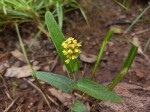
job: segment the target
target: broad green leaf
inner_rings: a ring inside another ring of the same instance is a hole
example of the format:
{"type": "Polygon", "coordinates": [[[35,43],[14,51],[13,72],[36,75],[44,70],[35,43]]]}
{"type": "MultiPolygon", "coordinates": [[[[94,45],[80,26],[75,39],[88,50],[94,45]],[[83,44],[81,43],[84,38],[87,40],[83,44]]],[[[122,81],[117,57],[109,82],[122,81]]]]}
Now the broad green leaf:
{"type": "Polygon", "coordinates": [[[75,112],[88,112],[88,111],[85,107],[83,103],[77,100],[74,104],[70,106],[70,110],[71,109],[75,112]]]}
{"type": "Polygon", "coordinates": [[[88,79],[84,78],[80,79],[75,85],[74,88],[83,92],[95,98],[96,99],[105,101],[114,102],[120,102],[123,100],[113,92],[94,82],[88,79]]]}
{"type": "Polygon", "coordinates": [[[130,68],[133,61],[137,53],[138,47],[134,45],[132,45],[132,46],[128,55],[128,56],[125,61],[122,69],[116,78],[110,86],[109,89],[112,90],[113,90],[113,89],[124,77],[127,73],[129,69],[130,68]]]}
{"type": "Polygon", "coordinates": [[[63,91],[63,92],[70,93],[72,92],[74,84],[74,82],[68,78],[64,76],[60,75],[47,72],[37,72],[39,71],[35,72],[36,73],[36,77],[41,80],[42,80],[55,87],[63,91]]]}
{"type": "Polygon", "coordinates": [[[61,59],[64,63],[66,67],[66,69],[67,69],[69,73],[76,72],[77,72],[79,68],[78,59],[77,59],[74,61],[72,61],[68,64],[65,63],[66,58],[63,53],[62,54],[63,49],[61,45],[62,45],[63,41],[67,40],[66,39],[61,31],[54,18],[52,14],[50,14],[52,13],[48,11],[47,13],[46,11],[45,19],[47,26],[51,36],[51,40],[52,40],[54,44],[61,59]],[[75,66],[77,67],[74,67],[75,66]]]}

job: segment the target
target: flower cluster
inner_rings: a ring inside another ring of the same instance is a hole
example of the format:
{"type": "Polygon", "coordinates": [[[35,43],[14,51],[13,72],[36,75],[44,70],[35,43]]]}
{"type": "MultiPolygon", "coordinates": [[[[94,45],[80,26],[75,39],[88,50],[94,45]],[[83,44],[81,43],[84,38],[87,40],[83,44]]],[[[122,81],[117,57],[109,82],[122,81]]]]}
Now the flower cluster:
{"type": "Polygon", "coordinates": [[[79,49],[79,48],[81,45],[81,43],[78,43],[77,40],[73,39],[75,38],[69,37],[67,40],[62,43],[62,46],[64,50],[62,51],[63,53],[66,57],[67,58],[65,62],[68,64],[70,61],[71,60],[73,60],[77,58],[77,57],[81,52],[79,49]]]}

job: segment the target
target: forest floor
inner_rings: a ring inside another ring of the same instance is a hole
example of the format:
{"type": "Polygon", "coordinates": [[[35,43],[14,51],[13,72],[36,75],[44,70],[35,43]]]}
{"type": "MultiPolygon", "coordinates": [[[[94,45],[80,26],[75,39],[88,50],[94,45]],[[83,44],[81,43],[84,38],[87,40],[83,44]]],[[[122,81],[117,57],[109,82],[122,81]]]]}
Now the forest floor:
{"type": "MultiPolygon", "coordinates": [[[[121,69],[130,49],[131,45],[127,40],[137,38],[140,44],[142,50],[144,54],[138,53],[128,73],[122,82],[116,87],[114,91],[125,100],[123,101],[125,102],[119,103],[100,102],[94,109],[93,112],[150,112],[150,63],[148,57],[150,60],[150,47],[145,50],[144,49],[150,36],[150,20],[150,11],[144,14],[144,15],[136,25],[126,34],[114,34],[110,40],[105,51],[105,53],[99,66],[99,68],[96,73],[95,81],[101,84],[106,85],[110,83],[114,79],[121,69]]],[[[80,73],[79,71],[78,76],[80,78],[84,76],[89,77],[91,74],[94,66],[95,58],[98,53],[103,40],[108,30],[112,27],[118,27],[125,31],[132,22],[138,16],[140,11],[145,8],[149,4],[133,4],[128,12],[111,0],[94,0],[94,4],[81,3],[85,10],[89,21],[89,27],[84,20],[84,19],[79,11],[74,11],[70,13],[64,14],[68,18],[65,22],[63,28],[63,32],[66,37],[73,37],[82,43],[82,54],[79,58],[81,61],[80,73]]],[[[22,55],[14,26],[6,27],[5,30],[0,32],[0,71],[1,75],[0,82],[0,112],[2,112],[7,109],[11,112],[49,112],[49,109],[43,97],[40,93],[35,86],[36,84],[28,73],[29,71],[22,55]],[[19,68],[19,72],[16,73],[17,68],[19,68]]],[[[58,56],[53,44],[49,42],[49,41],[43,33],[40,37],[33,45],[29,50],[29,45],[34,36],[38,30],[36,29],[34,24],[27,24],[21,24],[19,28],[21,33],[21,35],[27,49],[30,61],[34,66],[36,70],[45,71],[66,75],[66,73],[63,68],[63,65],[58,56]]],[[[52,112],[70,112],[70,109],[65,105],[68,105],[66,99],[70,98],[69,94],[64,96],[60,92],[49,85],[45,83],[42,83],[42,89],[55,101],[51,104],[52,108],[52,112]],[[62,101],[59,97],[63,97],[66,101],[62,101]]],[[[86,102],[86,105],[89,109],[94,100],[90,98],[90,102],[86,102]]]]}

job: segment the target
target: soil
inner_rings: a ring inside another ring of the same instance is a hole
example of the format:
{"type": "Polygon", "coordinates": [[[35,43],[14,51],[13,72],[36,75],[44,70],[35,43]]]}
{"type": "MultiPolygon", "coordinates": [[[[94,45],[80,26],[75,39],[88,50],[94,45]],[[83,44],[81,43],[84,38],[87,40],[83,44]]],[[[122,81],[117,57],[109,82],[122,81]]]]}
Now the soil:
{"type": "MultiPolygon", "coordinates": [[[[123,98],[124,98],[124,102],[119,104],[106,102],[101,102],[97,104],[92,111],[95,112],[150,112],[150,64],[147,59],[150,58],[150,46],[145,51],[144,49],[150,36],[150,29],[149,31],[150,24],[149,20],[150,16],[150,12],[147,11],[137,24],[126,34],[114,34],[107,46],[106,50],[98,69],[94,80],[98,83],[105,85],[109,85],[120,71],[124,61],[127,56],[130,49],[131,45],[127,40],[137,37],[144,55],[139,52],[136,57],[128,73],[122,82],[116,87],[114,91],[123,98]]],[[[49,91],[52,87],[47,84],[42,82],[42,87],[46,94],[52,97],[53,99],[58,105],[51,103],[51,111],[50,110],[40,92],[34,87],[28,81],[33,79],[31,77],[21,78],[9,77],[5,77],[4,75],[8,68],[15,67],[21,67],[25,65],[25,62],[21,61],[11,54],[11,51],[20,50],[19,44],[16,32],[13,25],[10,27],[7,26],[4,30],[0,32],[0,72],[2,76],[0,79],[0,112],[2,112],[9,108],[10,104],[14,101],[9,110],[9,112],[71,112],[71,111],[66,105],[70,104],[63,104],[61,100],[49,91]]],[[[82,43],[82,49],[83,55],[87,57],[87,54],[95,55],[95,57],[98,53],[103,40],[108,30],[112,27],[119,27],[124,31],[139,14],[148,4],[144,4],[140,3],[136,4],[132,4],[129,11],[125,10],[111,0],[94,0],[93,4],[82,1],[81,3],[86,12],[88,18],[89,26],[87,24],[79,11],[73,11],[64,15],[68,18],[65,22],[63,27],[63,31],[66,37],[72,36],[82,43]]],[[[25,23],[27,24],[21,24],[19,28],[21,33],[21,35],[27,49],[30,61],[33,65],[40,66],[40,71],[46,71],[64,75],[67,75],[63,68],[63,64],[57,56],[54,46],[47,38],[43,33],[39,39],[35,42],[31,48],[29,48],[29,44],[38,30],[37,29],[34,24],[25,23]],[[53,69],[54,61],[57,62],[53,69]]],[[[94,66],[94,62],[86,62],[81,59],[81,64],[80,71],[78,74],[78,78],[84,77],[89,77],[91,74],[94,66]]],[[[86,102],[86,107],[90,107],[94,101],[93,99],[89,99],[91,100],[86,102]]],[[[33,81],[32,84],[37,85],[33,81]]]]}

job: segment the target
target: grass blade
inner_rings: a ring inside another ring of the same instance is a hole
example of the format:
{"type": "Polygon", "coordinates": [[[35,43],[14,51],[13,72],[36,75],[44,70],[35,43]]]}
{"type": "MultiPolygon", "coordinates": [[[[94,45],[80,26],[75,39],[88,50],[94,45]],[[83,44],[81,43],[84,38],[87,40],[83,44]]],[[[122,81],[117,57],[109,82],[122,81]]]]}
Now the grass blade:
{"type": "Polygon", "coordinates": [[[127,58],[126,59],[122,69],[116,78],[109,87],[110,90],[113,90],[116,85],[122,80],[128,71],[131,66],[132,63],[137,53],[138,47],[134,45],[132,45],[132,48],[131,48],[127,58]]]}
{"type": "Polygon", "coordinates": [[[141,14],[140,13],[138,17],[137,15],[137,17],[127,29],[125,32],[126,33],[135,25],[144,14],[147,10],[148,12],[148,10],[150,7],[150,5],[144,9],[141,14]]]}
{"type": "Polygon", "coordinates": [[[78,6],[80,10],[80,11],[82,14],[87,24],[88,26],[89,24],[88,19],[85,13],[85,12],[79,3],[78,2],[78,6]]]}
{"type": "Polygon", "coordinates": [[[99,52],[98,57],[93,70],[92,74],[90,79],[93,80],[94,77],[97,69],[101,60],[104,53],[105,48],[107,43],[112,36],[112,35],[114,31],[113,30],[109,30],[106,35],[101,47],[101,48],[99,52]]]}
{"type": "Polygon", "coordinates": [[[56,6],[57,8],[58,23],[61,30],[62,30],[63,22],[63,10],[62,3],[61,5],[58,1],[56,6]]]}
{"type": "Polygon", "coordinates": [[[5,16],[7,14],[5,6],[4,0],[2,0],[2,5],[5,16]]]}
{"type": "Polygon", "coordinates": [[[146,50],[150,48],[150,36],[144,48],[144,52],[146,52],[146,50]]]}
{"type": "Polygon", "coordinates": [[[15,24],[17,34],[20,45],[22,51],[24,55],[25,59],[33,74],[32,75],[36,82],[38,86],[42,92],[42,94],[46,102],[50,109],[51,111],[51,107],[49,102],[47,96],[42,89],[42,88],[36,76],[36,74],[32,66],[29,61],[26,50],[23,43],[19,30],[18,26],[19,25],[15,24]]]}

